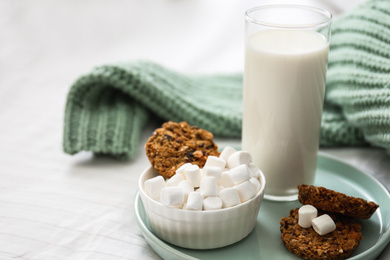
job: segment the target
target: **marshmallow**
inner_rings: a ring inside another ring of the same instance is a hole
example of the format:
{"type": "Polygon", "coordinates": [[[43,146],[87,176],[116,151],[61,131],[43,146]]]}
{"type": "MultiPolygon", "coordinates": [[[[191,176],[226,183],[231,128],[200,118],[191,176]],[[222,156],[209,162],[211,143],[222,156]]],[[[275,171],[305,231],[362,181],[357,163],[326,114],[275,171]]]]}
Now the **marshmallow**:
{"type": "Polygon", "coordinates": [[[190,165],[185,167],[184,170],[185,179],[191,182],[192,186],[195,187],[199,187],[200,185],[201,175],[201,171],[198,165],[192,165],[192,164],[190,165]]]}
{"type": "Polygon", "coordinates": [[[313,219],[311,222],[313,228],[320,236],[325,235],[335,230],[336,230],[336,225],[332,218],[329,215],[325,214],[313,219]]]}
{"type": "Polygon", "coordinates": [[[217,196],[218,194],[217,180],[216,179],[214,176],[207,176],[203,178],[202,178],[200,186],[201,192],[204,197],[210,197],[217,196]]]}
{"type": "Polygon", "coordinates": [[[180,182],[184,180],[184,176],[181,174],[176,174],[171,177],[171,178],[166,181],[166,186],[170,187],[177,186],[178,186],[180,182]]]}
{"type": "Polygon", "coordinates": [[[146,180],[144,184],[144,188],[146,192],[151,198],[156,199],[160,197],[161,190],[166,186],[164,178],[160,175],[153,178],[146,180]]]}
{"type": "Polygon", "coordinates": [[[245,151],[236,151],[230,156],[227,163],[228,167],[229,168],[231,169],[243,164],[249,165],[252,161],[252,159],[250,153],[245,151]]]}
{"type": "Polygon", "coordinates": [[[219,181],[219,185],[221,185],[226,188],[231,187],[235,186],[234,185],[234,184],[230,176],[230,173],[228,172],[222,172],[221,177],[221,179],[219,181]]]}
{"type": "Polygon", "coordinates": [[[258,179],[253,177],[252,176],[249,180],[254,187],[257,193],[260,189],[261,185],[258,179]]]}
{"type": "Polygon", "coordinates": [[[222,190],[219,194],[220,199],[221,199],[223,204],[223,208],[226,208],[231,207],[240,204],[240,199],[237,191],[235,188],[229,187],[231,188],[226,188],[222,190]]]}
{"type": "Polygon", "coordinates": [[[201,211],[203,206],[203,200],[204,200],[202,195],[198,192],[190,192],[188,196],[188,199],[186,204],[185,209],[190,210],[201,211]]]}
{"type": "Polygon", "coordinates": [[[222,207],[222,202],[220,198],[218,197],[209,197],[205,199],[204,198],[203,205],[204,209],[207,210],[214,210],[221,209],[222,207]]]}
{"type": "Polygon", "coordinates": [[[234,187],[238,192],[240,199],[241,202],[244,202],[254,197],[255,197],[256,193],[257,193],[254,186],[253,185],[250,181],[246,181],[234,187]]]}
{"type": "Polygon", "coordinates": [[[171,206],[176,207],[180,205],[181,206],[184,202],[184,193],[182,189],[178,187],[166,187],[162,189],[160,195],[160,200],[163,205],[167,206],[171,206]]]}
{"type": "Polygon", "coordinates": [[[221,179],[222,169],[218,167],[214,166],[205,166],[203,169],[203,177],[210,176],[214,176],[217,180],[217,182],[221,179]]]}
{"type": "Polygon", "coordinates": [[[227,162],[229,158],[232,154],[236,152],[236,149],[232,148],[234,147],[226,146],[222,151],[219,157],[219,158],[225,160],[223,161],[227,162]]]}
{"type": "Polygon", "coordinates": [[[245,151],[238,151],[229,146],[224,148],[219,157],[209,155],[202,170],[198,165],[187,163],[183,164],[175,171],[175,175],[165,181],[163,177],[159,176],[145,181],[144,186],[145,191],[150,197],[168,207],[198,211],[205,210],[215,210],[223,208],[233,207],[254,197],[261,187],[259,180],[261,171],[252,161],[250,154],[245,151]]]}
{"type": "Polygon", "coordinates": [[[222,169],[224,169],[226,164],[226,161],[218,157],[214,156],[208,156],[208,158],[207,159],[204,167],[213,166],[218,167],[222,169]]]}
{"type": "Polygon", "coordinates": [[[184,201],[188,201],[187,200],[189,193],[193,192],[194,191],[194,187],[192,186],[191,182],[187,180],[184,180],[179,183],[178,187],[182,189],[184,194],[184,201]]]}
{"type": "Polygon", "coordinates": [[[250,177],[259,178],[261,170],[260,172],[260,169],[253,163],[251,163],[248,165],[250,177]]]}
{"type": "Polygon", "coordinates": [[[245,181],[249,180],[250,178],[248,167],[245,163],[234,168],[230,169],[229,173],[231,179],[234,184],[235,185],[236,185],[245,181]]]}
{"type": "Polygon", "coordinates": [[[185,168],[193,164],[189,163],[186,163],[182,165],[175,171],[176,174],[180,174],[184,176],[182,177],[185,177],[184,170],[185,168]]]}
{"type": "Polygon", "coordinates": [[[311,221],[315,218],[317,217],[318,212],[316,208],[314,206],[310,205],[303,205],[305,206],[301,206],[298,212],[299,216],[298,220],[298,224],[303,228],[308,228],[312,226],[311,221]]]}

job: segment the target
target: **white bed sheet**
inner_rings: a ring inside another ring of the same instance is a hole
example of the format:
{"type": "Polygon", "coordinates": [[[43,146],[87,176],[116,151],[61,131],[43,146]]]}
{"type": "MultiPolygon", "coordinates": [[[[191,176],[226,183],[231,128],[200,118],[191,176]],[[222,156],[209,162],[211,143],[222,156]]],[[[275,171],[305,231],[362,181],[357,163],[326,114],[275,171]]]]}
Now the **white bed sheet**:
{"type": "MultiPolygon", "coordinates": [[[[54,1],[2,0],[0,4],[0,188],[0,259],[109,259],[160,259],[143,238],[135,219],[133,207],[138,178],[142,170],[149,165],[142,146],[136,159],[129,162],[120,162],[107,158],[95,158],[87,151],[71,157],[62,152],[62,136],[64,105],[69,87],[78,76],[96,65],[129,60],[148,59],[178,71],[194,73],[235,72],[243,71],[243,12],[250,7],[264,3],[284,1],[168,0],[116,0],[54,1]]],[[[345,148],[324,150],[349,162],[374,176],[390,187],[390,165],[388,156],[382,149],[345,148]]],[[[336,17],[363,1],[325,1],[303,0],[299,1],[285,1],[324,7],[333,12],[336,17]]],[[[157,122],[151,122],[142,135],[141,145],[157,126],[157,122]]],[[[390,252],[389,247],[379,259],[388,259],[390,252]]]]}

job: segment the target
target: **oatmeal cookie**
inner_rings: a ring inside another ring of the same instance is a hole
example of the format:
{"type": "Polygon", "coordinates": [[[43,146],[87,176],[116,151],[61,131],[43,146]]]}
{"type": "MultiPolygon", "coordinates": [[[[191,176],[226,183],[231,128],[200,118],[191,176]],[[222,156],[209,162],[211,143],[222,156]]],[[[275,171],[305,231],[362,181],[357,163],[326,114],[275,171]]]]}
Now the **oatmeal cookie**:
{"type": "Polygon", "coordinates": [[[299,193],[298,198],[300,202],[304,205],[309,204],[319,209],[326,211],[338,213],[348,216],[359,218],[368,219],[370,218],[379,206],[372,201],[368,202],[364,199],[348,196],[342,193],[327,189],[323,187],[318,187],[310,185],[303,185],[298,186],[299,193]]]}
{"type": "Polygon", "coordinates": [[[156,129],[152,136],[148,140],[145,145],[146,154],[154,169],[165,178],[169,178],[174,175],[176,170],[185,163],[190,163],[198,165],[202,169],[209,155],[219,156],[218,147],[214,142],[212,133],[194,126],[190,126],[187,122],[183,122],[177,123],[170,121],[163,124],[161,128],[156,129]]]}
{"type": "Polygon", "coordinates": [[[336,230],[327,234],[322,236],[315,232],[313,228],[303,228],[298,225],[299,208],[291,210],[288,217],[283,217],[280,223],[281,238],[284,244],[289,251],[304,259],[311,259],[315,260],[324,259],[330,259],[334,260],[347,258],[351,255],[353,250],[357,248],[361,240],[362,240],[361,227],[354,219],[354,218],[334,213],[330,213],[319,210],[318,215],[327,214],[336,222],[336,230]]]}

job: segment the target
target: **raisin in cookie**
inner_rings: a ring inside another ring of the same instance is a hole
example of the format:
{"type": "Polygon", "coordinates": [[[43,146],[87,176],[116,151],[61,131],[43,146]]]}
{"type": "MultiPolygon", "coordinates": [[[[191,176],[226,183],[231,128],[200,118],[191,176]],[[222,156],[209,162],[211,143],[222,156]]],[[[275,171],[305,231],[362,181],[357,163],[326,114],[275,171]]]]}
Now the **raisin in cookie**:
{"type": "Polygon", "coordinates": [[[146,154],[154,169],[160,174],[166,178],[169,178],[174,175],[176,170],[185,163],[190,163],[195,164],[202,168],[206,161],[208,156],[219,156],[218,147],[214,142],[212,133],[194,126],[190,126],[187,122],[183,122],[177,123],[170,121],[163,124],[161,128],[156,129],[152,136],[148,140],[145,145],[146,154]]]}
{"type": "Polygon", "coordinates": [[[344,259],[350,257],[353,250],[357,248],[362,239],[361,226],[355,222],[354,218],[334,213],[319,211],[319,215],[326,213],[335,221],[336,226],[336,230],[327,234],[322,236],[315,232],[313,228],[303,228],[298,224],[299,208],[291,209],[289,216],[283,218],[280,222],[281,239],[288,250],[300,257],[306,259],[320,260],[321,259],[344,259]]]}
{"type": "Polygon", "coordinates": [[[345,195],[345,194],[321,187],[318,187],[310,185],[299,185],[298,187],[299,193],[298,198],[300,202],[304,205],[309,204],[319,209],[331,212],[339,213],[344,215],[358,218],[369,219],[373,214],[379,206],[375,203],[371,201],[367,202],[366,200],[345,195]]]}

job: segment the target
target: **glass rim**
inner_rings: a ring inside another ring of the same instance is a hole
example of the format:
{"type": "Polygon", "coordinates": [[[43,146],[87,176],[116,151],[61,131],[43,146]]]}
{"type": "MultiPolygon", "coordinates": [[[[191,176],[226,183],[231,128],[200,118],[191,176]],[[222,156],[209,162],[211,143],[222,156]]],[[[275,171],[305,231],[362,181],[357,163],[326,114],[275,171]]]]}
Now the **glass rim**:
{"type": "Polygon", "coordinates": [[[269,27],[278,28],[301,29],[318,27],[322,27],[327,25],[331,23],[333,15],[328,11],[324,9],[319,8],[310,6],[290,4],[273,4],[271,5],[264,5],[258,6],[248,9],[245,13],[245,17],[247,21],[252,23],[269,27]],[[311,22],[298,24],[294,25],[286,24],[281,24],[270,22],[264,21],[260,19],[255,18],[250,14],[260,10],[273,9],[276,8],[291,8],[312,11],[319,14],[323,15],[324,19],[317,22],[311,22]]]}

